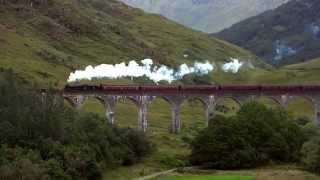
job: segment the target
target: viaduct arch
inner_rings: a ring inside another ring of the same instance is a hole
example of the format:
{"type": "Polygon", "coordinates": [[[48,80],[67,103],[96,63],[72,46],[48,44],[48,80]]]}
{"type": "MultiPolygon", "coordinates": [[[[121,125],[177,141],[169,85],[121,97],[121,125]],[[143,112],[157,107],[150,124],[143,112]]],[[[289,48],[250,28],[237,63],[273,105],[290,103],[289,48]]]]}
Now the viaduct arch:
{"type": "Polygon", "coordinates": [[[220,100],[224,98],[231,98],[241,106],[243,104],[250,101],[254,101],[262,97],[268,98],[274,101],[283,107],[287,107],[289,101],[296,97],[302,97],[310,101],[314,106],[315,117],[314,122],[317,126],[320,126],[320,86],[235,86],[146,86],[124,85],[117,86],[115,85],[107,85],[93,86],[83,85],[81,86],[67,86],[63,91],[63,97],[74,107],[79,110],[88,98],[96,98],[102,103],[105,109],[105,114],[106,118],[110,124],[114,124],[115,120],[114,115],[114,109],[117,102],[126,99],[131,100],[138,108],[138,129],[142,131],[146,131],[148,126],[147,115],[149,104],[156,98],[161,98],[168,102],[171,107],[171,133],[179,133],[181,128],[180,112],[182,104],[189,99],[197,99],[202,103],[205,109],[205,114],[206,124],[209,124],[210,117],[214,115],[212,111],[220,100]]]}

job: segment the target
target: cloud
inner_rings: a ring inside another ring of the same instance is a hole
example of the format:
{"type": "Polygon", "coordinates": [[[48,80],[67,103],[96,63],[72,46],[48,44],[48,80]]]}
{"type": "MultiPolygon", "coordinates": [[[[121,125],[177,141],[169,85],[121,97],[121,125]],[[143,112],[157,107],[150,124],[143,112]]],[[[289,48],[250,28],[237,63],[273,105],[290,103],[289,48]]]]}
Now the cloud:
{"type": "Polygon", "coordinates": [[[244,62],[240,62],[238,59],[232,58],[231,57],[231,62],[227,63],[226,62],[223,66],[222,64],[222,70],[226,72],[238,73],[238,72],[242,66],[243,66],[244,62]]]}
{"type": "MultiPolygon", "coordinates": [[[[139,63],[135,61],[131,61],[127,64],[124,62],[117,64],[102,64],[94,67],[92,66],[88,66],[83,70],[76,70],[75,72],[71,73],[68,79],[68,82],[72,82],[80,80],[91,80],[94,78],[105,78],[114,79],[126,77],[141,77],[145,76],[156,83],[160,81],[167,81],[170,83],[173,81],[181,79],[186,75],[191,74],[196,74],[200,76],[208,74],[213,71],[217,66],[207,61],[203,63],[201,62],[196,62],[191,66],[184,64],[181,65],[175,70],[164,65],[159,66],[155,65],[152,59],[144,59],[139,63]]],[[[221,69],[226,72],[237,73],[244,63],[235,58],[231,58],[230,57],[231,61],[222,65],[221,69]]]]}
{"type": "Polygon", "coordinates": [[[183,64],[179,66],[177,71],[168,67],[164,65],[156,66],[152,66],[154,65],[153,60],[149,59],[145,59],[140,61],[140,65],[135,61],[131,61],[127,64],[123,62],[123,63],[111,65],[112,64],[102,64],[94,67],[92,66],[88,66],[83,70],[78,70],[70,74],[68,82],[72,82],[84,79],[91,80],[94,78],[106,78],[115,79],[125,77],[139,77],[146,76],[150,79],[156,83],[163,80],[170,83],[175,80],[181,79],[184,75],[195,73],[199,75],[209,74],[208,73],[214,70],[214,65],[209,62],[208,61],[204,63],[196,62],[191,66],[186,65],[188,64],[183,64]]]}

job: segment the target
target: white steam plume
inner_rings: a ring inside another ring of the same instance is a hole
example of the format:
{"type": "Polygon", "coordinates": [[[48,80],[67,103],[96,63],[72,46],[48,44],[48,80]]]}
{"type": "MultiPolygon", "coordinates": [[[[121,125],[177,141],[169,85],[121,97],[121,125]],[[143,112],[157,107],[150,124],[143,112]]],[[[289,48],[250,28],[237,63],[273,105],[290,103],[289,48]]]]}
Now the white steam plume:
{"type": "MultiPolygon", "coordinates": [[[[152,59],[145,59],[140,61],[140,65],[135,61],[131,61],[127,64],[123,62],[123,63],[113,65],[111,64],[102,64],[94,67],[92,66],[88,66],[83,70],[77,70],[69,75],[68,82],[72,82],[85,79],[90,80],[94,78],[106,78],[115,79],[125,77],[140,77],[145,76],[147,77],[156,83],[163,80],[170,83],[175,80],[181,79],[185,75],[194,73],[198,75],[204,75],[209,73],[214,70],[216,66],[208,61],[204,63],[196,62],[191,66],[186,65],[188,64],[183,64],[178,67],[177,71],[168,67],[164,65],[157,66],[153,63],[152,59]]],[[[242,67],[245,63],[238,60],[234,58],[229,58],[232,60],[229,62],[221,65],[221,69],[225,72],[237,73],[242,67]]]]}
{"type": "Polygon", "coordinates": [[[242,66],[243,66],[244,62],[240,62],[238,59],[232,58],[231,57],[231,62],[227,63],[226,62],[223,66],[222,64],[222,69],[225,73],[226,72],[238,73],[238,72],[242,66]]]}
{"type": "Polygon", "coordinates": [[[164,65],[158,66],[152,66],[154,62],[150,59],[145,59],[141,61],[141,66],[135,61],[131,61],[127,64],[123,63],[112,65],[108,64],[104,64],[93,67],[94,66],[88,66],[83,70],[78,70],[73,73],[71,73],[69,77],[68,82],[72,82],[83,79],[92,80],[92,78],[106,78],[115,79],[123,77],[139,77],[146,76],[153,81],[157,83],[162,80],[168,81],[170,83],[175,80],[180,79],[185,75],[195,73],[199,75],[209,74],[208,73],[214,70],[214,65],[208,62],[203,63],[195,62],[193,66],[189,67],[186,63],[179,66],[178,71],[174,71],[174,70],[164,65]]]}

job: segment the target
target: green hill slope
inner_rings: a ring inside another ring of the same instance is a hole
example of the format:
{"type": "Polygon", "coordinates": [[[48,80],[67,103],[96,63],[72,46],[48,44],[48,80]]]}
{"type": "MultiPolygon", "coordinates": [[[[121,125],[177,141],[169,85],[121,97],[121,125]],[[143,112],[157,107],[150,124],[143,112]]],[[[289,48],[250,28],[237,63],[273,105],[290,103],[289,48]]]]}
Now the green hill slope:
{"type": "Polygon", "coordinates": [[[76,69],[103,63],[117,63],[134,59],[139,60],[149,57],[154,59],[158,63],[168,65],[172,67],[183,62],[192,62],[196,60],[208,60],[214,62],[224,62],[231,57],[252,60],[255,64],[255,57],[245,50],[220,40],[208,38],[205,34],[187,29],[184,27],[159,16],[146,14],[139,10],[131,8],[115,0],[94,0],[90,1],[80,0],[65,1],[61,0],[25,1],[16,1],[2,0],[0,6],[0,68],[11,68],[15,71],[27,82],[31,82],[41,86],[63,86],[70,72],[76,69]],[[184,58],[184,54],[188,54],[189,58],[184,58]]]}
{"type": "Polygon", "coordinates": [[[289,65],[284,68],[288,69],[298,70],[309,71],[318,71],[320,74],[320,58],[318,58],[305,62],[297,64],[289,65]]]}
{"type": "Polygon", "coordinates": [[[277,85],[275,84],[282,85],[311,85],[320,84],[320,58],[310,60],[306,62],[289,65],[276,68],[256,68],[249,71],[241,71],[236,74],[228,73],[224,73],[214,74],[212,79],[217,83],[222,84],[270,84],[277,85]]]}

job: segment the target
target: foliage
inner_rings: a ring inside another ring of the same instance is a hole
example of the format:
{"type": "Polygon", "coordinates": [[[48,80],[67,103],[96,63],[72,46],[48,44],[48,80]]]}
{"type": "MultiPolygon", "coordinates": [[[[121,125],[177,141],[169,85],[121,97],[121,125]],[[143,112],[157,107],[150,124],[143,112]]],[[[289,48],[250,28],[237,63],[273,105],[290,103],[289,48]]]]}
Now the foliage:
{"type": "Polygon", "coordinates": [[[137,162],[144,156],[149,153],[152,148],[151,144],[147,143],[147,145],[145,141],[146,138],[144,133],[133,129],[128,128],[126,129],[122,129],[119,134],[125,146],[128,150],[125,154],[124,153],[125,157],[122,163],[122,164],[127,165],[131,165],[137,162]]]}
{"type": "Polygon", "coordinates": [[[246,168],[259,166],[269,162],[269,161],[290,162],[297,162],[299,158],[301,146],[305,139],[305,135],[299,126],[289,119],[288,113],[280,109],[278,110],[269,109],[263,105],[254,102],[244,105],[239,111],[236,116],[232,117],[217,116],[210,121],[210,126],[200,133],[191,144],[192,147],[191,162],[196,165],[203,165],[211,168],[224,169],[246,168]]]}
{"type": "Polygon", "coordinates": [[[314,125],[314,123],[310,123],[303,126],[303,130],[305,134],[305,136],[309,139],[303,145],[301,152],[301,162],[304,168],[307,170],[311,171],[311,172],[320,174],[320,132],[319,128],[314,125]]]}
{"type": "Polygon", "coordinates": [[[179,167],[183,167],[187,165],[186,164],[185,160],[182,159],[176,156],[172,155],[163,155],[160,160],[160,164],[166,167],[175,168],[179,167]]]}
{"type": "Polygon", "coordinates": [[[193,73],[194,74],[185,75],[181,81],[182,83],[187,84],[209,85],[212,84],[213,80],[211,76],[209,75],[200,75],[193,73]]]}
{"type": "Polygon", "coordinates": [[[302,129],[305,135],[308,140],[312,139],[316,137],[319,137],[320,135],[320,130],[313,122],[309,122],[311,123],[308,123],[302,127],[302,129]]]}
{"type": "Polygon", "coordinates": [[[119,129],[107,124],[105,120],[96,115],[76,112],[64,105],[64,99],[51,92],[41,93],[30,89],[26,89],[18,85],[14,75],[10,72],[5,71],[0,73],[0,118],[0,179],[12,179],[16,178],[31,179],[99,179],[102,175],[101,171],[108,166],[129,165],[137,162],[151,151],[151,146],[142,133],[129,129],[119,129]]]}
{"type": "Polygon", "coordinates": [[[310,140],[305,143],[304,144],[301,151],[302,153],[302,157],[301,159],[302,163],[306,169],[319,174],[320,172],[320,138],[318,137],[317,137],[310,140]]]}

